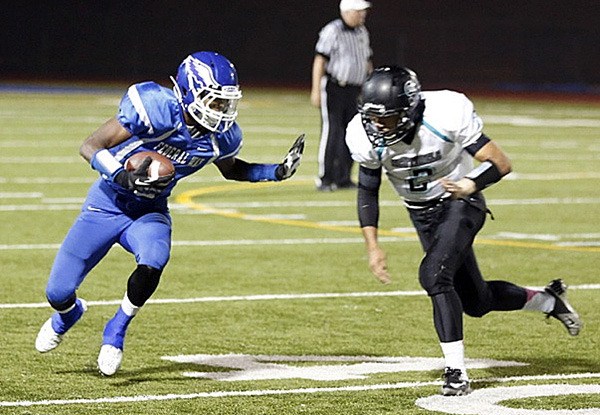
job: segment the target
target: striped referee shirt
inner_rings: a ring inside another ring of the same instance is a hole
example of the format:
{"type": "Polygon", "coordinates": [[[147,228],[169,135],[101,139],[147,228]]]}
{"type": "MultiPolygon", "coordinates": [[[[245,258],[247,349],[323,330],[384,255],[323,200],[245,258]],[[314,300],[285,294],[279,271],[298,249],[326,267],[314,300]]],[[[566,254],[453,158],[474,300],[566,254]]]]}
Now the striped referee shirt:
{"type": "Polygon", "coordinates": [[[328,59],[326,70],[327,74],[336,79],[340,84],[361,85],[365,80],[368,74],[368,63],[372,55],[372,51],[370,44],[369,34],[365,26],[360,26],[356,28],[351,28],[345,24],[341,18],[332,21],[322,28],[314,51],[328,59]]]}

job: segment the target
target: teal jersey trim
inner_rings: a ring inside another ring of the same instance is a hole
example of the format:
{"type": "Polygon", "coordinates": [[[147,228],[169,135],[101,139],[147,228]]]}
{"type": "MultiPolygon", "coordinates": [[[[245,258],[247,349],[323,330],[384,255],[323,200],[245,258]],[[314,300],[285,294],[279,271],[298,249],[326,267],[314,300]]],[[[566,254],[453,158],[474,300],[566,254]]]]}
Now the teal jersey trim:
{"type": "Polygon", "coordinates": [[[447,142],[452,143],[452,140],[451,140],[446,136],[437,130],[432,126],[424,120],[423,119],[422,124],[437,136],[442,139],[442,140],[447,142]]]}

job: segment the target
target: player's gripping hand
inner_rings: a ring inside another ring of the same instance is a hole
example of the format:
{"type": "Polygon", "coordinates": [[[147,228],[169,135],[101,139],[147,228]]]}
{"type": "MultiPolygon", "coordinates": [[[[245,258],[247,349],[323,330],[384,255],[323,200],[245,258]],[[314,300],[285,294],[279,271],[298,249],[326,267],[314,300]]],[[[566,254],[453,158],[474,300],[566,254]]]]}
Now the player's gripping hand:
{"type": "Polygon", "coordinates": [[[148,169],[153,160],[149,157],[147,157],[138,168],[132,171],[123,170],[115,176],[114,181],[115,182],[124,188],[132,191],[135,195],[147,198],[152,199],[162,192],[167,185],[172,181],[174,174],[172,175],[152,178],[148,176],[148,169]]]}
{"type": "Polygon", "coordinates": [[[295,141],[288,153],[281,164],[279,164],[275,172],[275,175],[278,180],[284,180],[290,178],[297,170],[300,164],[304,148],[305,142],[305,134],[301,134],[295,141]]]}
{"type": "Polygon", "coordinates": [[[447,179],[443,179],[440,181],[445,190],[450,193],[453,199],[458,199],[467,197],[477,191],[476,186],[474,181],[468,178],[463,178],[457,181],[452,181],[447,179]]]}

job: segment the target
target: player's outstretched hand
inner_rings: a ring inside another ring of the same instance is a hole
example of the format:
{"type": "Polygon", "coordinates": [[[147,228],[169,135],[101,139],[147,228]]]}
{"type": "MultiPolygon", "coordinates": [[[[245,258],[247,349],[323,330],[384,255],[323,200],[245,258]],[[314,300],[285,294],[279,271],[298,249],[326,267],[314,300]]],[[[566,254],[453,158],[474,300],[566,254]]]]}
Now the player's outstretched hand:
{"type": "Polygon", "coordinates": [[[295,173],[298,168],[300,164],[304,148],[305,142],[305,134],[301,134],[295,141],[288,153],[285,157],[282,163],[278,165],[275,174],[278,180],[284,180],[289,178],[295,173]]]}
{"type": "Polygon", "coordinates": [[[370,269],[380,282],[384,284],[388,284],[391,282],[391,278],[388,272],[387,267],[386,253],[380,248],[376,247],[377,248],[370,249],[368,253],[369,259],[369,265],[370,269]]]}
{"type": "Polygon", "coordinates": [[[135,195],[151,199],[155,198],[172,180],[174,175],[165,176],[153,178],[148,177],[148,169],[153,160],[148,156],[140,165],[138,168],[132,171],[128,171],[124,170],[117,174],[114,181],[124,188],[132,191],[135,195]]]}

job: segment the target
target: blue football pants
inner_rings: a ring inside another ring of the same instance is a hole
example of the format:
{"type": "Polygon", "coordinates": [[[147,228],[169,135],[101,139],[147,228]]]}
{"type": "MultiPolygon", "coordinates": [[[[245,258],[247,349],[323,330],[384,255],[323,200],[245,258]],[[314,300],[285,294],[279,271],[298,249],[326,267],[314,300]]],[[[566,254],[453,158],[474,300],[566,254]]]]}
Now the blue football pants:
{"type": "Polygon", "coordinates": [[[138,265],[145,265],[162,270],[169,260],[171,243],[171,220],[168,214],[153,212],[134,219],[126,215],[94,210],[83,210],[69,231],[59,250],[52,268],[46,289],[46,294],[49,301],[54,304],[61,304],[73,297],[76,291],[87,275],[108,252],[116,242],[129,252],[133,254],[138,265]]]}

